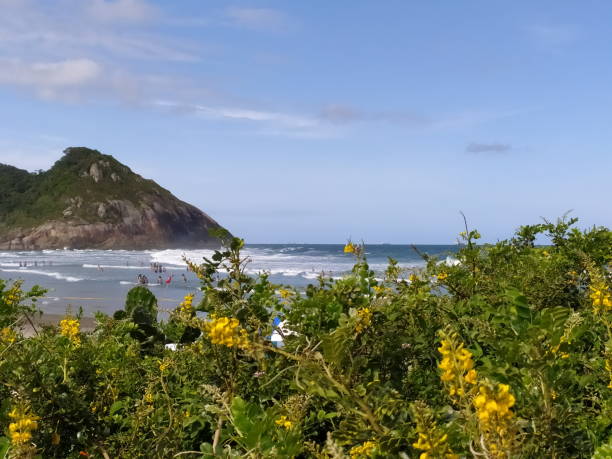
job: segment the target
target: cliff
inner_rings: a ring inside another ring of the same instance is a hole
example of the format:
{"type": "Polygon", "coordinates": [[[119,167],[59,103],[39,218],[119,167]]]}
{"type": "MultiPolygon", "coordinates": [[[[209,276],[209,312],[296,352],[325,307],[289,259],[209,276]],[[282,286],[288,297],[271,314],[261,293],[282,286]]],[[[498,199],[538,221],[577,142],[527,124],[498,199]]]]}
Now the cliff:
{"type": "Polygon", "coordinates": [[[209,232],[221,228],[219,224],[199,209],[178,199],[153,181],[142,178],[111,156],[83,147],[65,149],[64,155],[52,168],[45,172],[31,173],[11,166],[0,164],[0,250],[34,250],[64,248],[85,249],[145,249],[218,247],[221,242],[209,232]]]}

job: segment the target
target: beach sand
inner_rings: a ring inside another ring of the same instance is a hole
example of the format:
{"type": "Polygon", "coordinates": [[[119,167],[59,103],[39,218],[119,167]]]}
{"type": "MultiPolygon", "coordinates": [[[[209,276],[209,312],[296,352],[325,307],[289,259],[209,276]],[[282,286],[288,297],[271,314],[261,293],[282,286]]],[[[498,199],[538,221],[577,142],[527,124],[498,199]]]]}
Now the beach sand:
{"type": "MultiPolygon", "coordinates": [[[[37,315],[31,318],[31,324],[27,319],[22,327],[22,332],[25,337],[32,337],[43,328],[47,326],[57,326],[61,320],[65,317],[65,315],[55,314],[45,314],[44,312],[41,316],[37,315]]],[[[87,332],[92,331],[95,327],[95,319],[92,317],[83,317],[80,319],[81,329],[82,332],[87,332]]]]}

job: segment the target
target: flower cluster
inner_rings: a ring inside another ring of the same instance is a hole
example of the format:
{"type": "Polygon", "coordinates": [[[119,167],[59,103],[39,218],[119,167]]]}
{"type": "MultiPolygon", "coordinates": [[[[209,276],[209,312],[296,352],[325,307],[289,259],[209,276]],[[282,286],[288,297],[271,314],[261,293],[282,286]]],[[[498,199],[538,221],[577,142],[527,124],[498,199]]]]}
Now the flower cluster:
{"type": "Polygon", "coordinates": [[[612,295],[603,281],[599,281],[594,283],[590,287],[591,292],[589,295],[594,308],[598,312],[612,310],[612,295]]]}
{"type": "Polygon", "coordinates": [[[419,459],[432,459],[441,457],[447,459],[457,459],[460,457],[453,453],[450,449],[447,443],[448,435],[435,430],[432,436],[422,433],[418,433],[418,439],[412,446],[416,449],[423,451],[419,456],[419,459]]]}
{"type": "Polygon", "coordinates": [[[275,421],[275,424],[287,430],[290,430],[293,426],[293,422],[286,417],[288,416],[282,415],[280,418],[275,421]]]}
{"type": "Polygon", "coordinates": [[[172,361],[168,359],[164,358],[166,359],[160,360],[159,365],[159,369],[161,373],[163,373],[169,368],[172,366],[172,361]]]}
{"type": "Polygon", "coordinates": [[[294,292],[291,290],[281,288],[278,292],[282,299],[288,299],[292,296],[294,292]]]}
{"type": "Polygon", "coordinates": [[[465,349],[463,344],[454,332],[446,332],[442,331],[440,334],[442,338],[441,345],[437,350],[444,356],[438,366],[442,372],[441,379],[446,385],[451,397],[459,396],[463,397],[469,389],[469,385],[475,385],[477,382],[477,372],[473,369],[474,363],[472,359],[472,354],[469,350],[465,349]]]}
{"type": "Polygon", "coordinates": [[[355,330],[357,334],[360,334],[370,326],[372,321],[372,312],[370,308],[366,307],[357,310],[357,321],[355,325],[355,330]]]}
{"type": "Polygon", "coordinates": [[[411,405],[412,417],[416,425],[417,441],[412,444],[414,448],[423,452],[419,455],[419,459],[431,459],[435,458],[458,459],[457,455],[453,453],[448,443],[448,435],[442,430],[436,424],[432,410],[422,401],[416,401],[411,405]]]}
{"type": "Polygon", "coordinates": [[[375,442],[371,441],[367,441],[359,445],[355,446],[349,451],[351,459],[355,459],[365,457],[370,457],[376,448],[375,442]]]}
{"type": "Polygon", "coordinates": [[[194,297],[194,294],[189,294],[184,297],[183,301],[179,304],[179,308],[180,312],[189,314],[193,312],[193,305],[192,305],[194,297]]]}
{"type": "Polygon", "coordinates": [[[343,250],[345,254],[346,253],[356,253],[357,249],[357,248],[350,240],[345,246],[343,250]]]}
{"type": "Polygon", "coordinates": [[[3,297],[4,302],[8,305],[17,305],[21,301],[23,294],[21,287],[21,281],[16,281],[11,289],[4,292],[3,297]]]}
{"type": "Polygon", "coordinates": [[[512,449],[514,438],[513,428],[514,426],[513,419],[514,415],[511,409],[515,402],[515,398],[510,392],[510,387],[505,384],[498,384],[496,389],[489,385],[480,385],[478,395],[473,399],[473,404],[476,409],[480,430],[487,448],[492,457],[505,457],[512,449]]]}
{"type": "Polygon", "coordinates": [[[11,441],[14,445],[23,445],[29,442],[32,437],[32,432],[38,428],[38,417],[30,414],[25,410],[18,410],[16,407],[8,414],[12,421],[9,425],[9,434],[11,441]]]}
{"type": "Polygon", "coordinates": [[[443,272],[438,273],[437,278],[438,281],[442,281],[448,278],[448,274],[446,272],[442,271],[443,272]]]}
{"type": "Polygon", "coordinates": [[[234,318],[222,317],[219,318],[213,317],[213,320],[205,324],[205,330],[207,333],[209,338],[213,344],[223,345],[229,347],[237,347],[243,349],[249,348],[249,343],[246,330],[240,327],[240,324],[238,320],[234,318]]]}
{"type": "Polygon", "coordinates": [[[376,285],[372,287],[372,288],[377,295],[383,295],[390,292],[392,290],[389,288],[384,286],[380,286],[376,285]]]}
{"type": "Polygon", "coordinates": [[[5,327],[0,330],[0,343],[2,343],[6,345],[9,345],[15,342],[17,338],[17,336],[15,332],[12,328],[8,327],[5,327]]]}
{"type": "Polygon", "coordinates": [[[60,334],[65,337],[66,337],[76,346],[80,345],[81,341],[79,335],[80,329],[80,325],[79,320],[67,317],[61,321],[59,325],[60,329],[60,334]]]}

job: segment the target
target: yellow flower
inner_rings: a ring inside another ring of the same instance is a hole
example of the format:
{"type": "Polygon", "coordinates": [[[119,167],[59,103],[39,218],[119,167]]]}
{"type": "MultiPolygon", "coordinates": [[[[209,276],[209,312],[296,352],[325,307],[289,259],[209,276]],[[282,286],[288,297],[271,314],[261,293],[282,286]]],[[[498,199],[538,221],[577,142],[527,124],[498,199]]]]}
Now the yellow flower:
{"type": "Polygon", "coordinates": [[[192,305],[194,297],[194,294],[189,294],[184,297],[184,298],[182,302],[180,303],[179,308],[180,312],[187,313],[191,313],[193,310],[193,305],[192,305]]]}
{"type": "Polygon", "coordinates": [[[293,426],[293,422],[288,419],[287,416],[283,415],[280,418],[275,421],[275,424],[286,429],[286,430],[290,430],[293,426]]]}
{"type": "Polygon", "coordinates": [[[293,294],[293,291],[286,289],[281,289],[283,288],[279,289],[279,293],[281,297],[281,298],[286,299],[290,298],[293,294]]]}
{"type": "Polygon", "coordinates": [[[418,276],[413,273],[409,275],[409,279],[410,283],[414,283],[418,281],[418,276]]]}
{"type": "Polygon", "coordinates": [[[159,368],[160,372],[164,372],[169,368],[171,367],[172,363],[170,360],[164,359],[159,362],[159,368]]]}
{"type": "Polygon", "coordinates": [[[349,241],[345,246],[343,250],[345,254],[346,253],[354,253],[356,252],[356,248],[354,244],[353,243],[349,241]]]}
{"type": "Polygon", "coordinates": [[[512,432],[514,415],[511,409],[515,402],[515,398],[510,392],[510,387],[505,384],[498,384],[496,390],[488,384],[480,386],[478,395],[474,397],[473,402],[479,422],[479,428],[487,447],[494,457],[505,457],[495,452],[511,451],[514,438],[512,432]]]}
{"type": "Polygon", "coordinates": [[[477,372],[473,369],[474,363],[472,359],[473,354],[469,350],[465,349],[463,344],[455,333],[440,332],[442,337],[441,346],[437,349],[442,355],[442,359],[437,367],[442,371],[440,375],[441,380],[445,383],[450,396],[464,397],[469,389],[465,384],[475,385],[477,382],[477,372]]]}
{"type": "Polygon", "coordinates": [[[595,283],[589,287],[591,292],[589,296],[596,311],[599,311],[602,307],[606,309],[612,309],[612,297],[607,287],[602,281],[595,283]]]}
{"type": "Polygon", "coordinates": [[[65,317],[59,324],[60,330],[60,334],[65,337],[66,337],[76,346],[80,345],[81,341],[79,336],[80,328],[80,324],[78,320],[69,317],[65,317]]]}
{"type": "Polygon", "coordinates": [[[13,419],[13,422],[9,423],[9,436],[13,445],[22,445],[29,442],[32,437],[31,431],[38,429],[38,423],[39,417],[29,414],[27,410],[14,407],[9,414],[9,418],[13,419]]]}
{"type": "Polygon", "coordinates": [[[476,371],[472,369],[465,375],[465,381],[469,383],[470,384],[476,384],[477,380],[477,373],[476,371]]]}
{"type": "Polygon", "coordinates": [[[2,343],[11,344],[15,342],[17,338],[17,336],[13,329],[9,327],[5,327],[0,330],[0,342],[2,343]]]}
{"type": "Polygon", "coordinates": [[[437,280],[440,281],[441,281],[445,280],[448,276],[449,275],[445,272],[440,272],[437,276],[437,280]]]}
{"type": "Polygon", "coordinates": [[[18,432],[12,432],[8,435],[10,435],[11,442],[16,445],[21,445],[27,443],[31,440],[32,436],[30,432],[20,432],[16,431],[18,432]]]}
{"type": "Polygon", "coordinates": [[[355,459],[365,457],[370,457],[376,448],[376,444],[372,441],[366,441],[360,445],[354,446],[349,452],[351,459],[355,459]]]}
{"type": "Polygon", "coordinates": [[[205,330],[207,333],[209,338],[213,344],[223,345],[229,347],[237,347],[243,349],[249,348],[250,346],[246,330],[240,327],[239,321],[234,318],[223,317],[217,318],[216,317],[205,325],[205,330]]]}
{"type": "Polygon", "coordinates": [[[361,333],[365,330],[371,325],[372,317],[372,312],[370,308],[366,307],[357,310],[357,321],[355,325],[355,330],[357,334],[361,333]]]}
{"type": "Polygon", "coordinates": [[[153,395],[149,392],[146,392],[144,396],[144,401],[147,403],[153,403],[154,399],[153,395]]]}
{"type": "Polygon", "coordinates": [[[2,296],[5,302],[9,305],[17,305],[21,301],[23,293],[21,289],[22,281],[15,281],[12,288],[4,292],[2,296]]]}

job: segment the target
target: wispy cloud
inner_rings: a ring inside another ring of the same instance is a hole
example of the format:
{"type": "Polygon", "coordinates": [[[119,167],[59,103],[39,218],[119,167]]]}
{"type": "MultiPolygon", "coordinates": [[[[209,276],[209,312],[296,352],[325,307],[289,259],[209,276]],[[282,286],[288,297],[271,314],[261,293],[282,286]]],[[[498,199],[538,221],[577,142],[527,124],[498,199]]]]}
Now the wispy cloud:
{"type": "Polygon", "coordinates": [[[315,118],[297,114],[253,109],[252,108],[217,106],[209,106],[197,104],[185,104],[161,100],[154,103],[157,107],[174,109],[185,112],[194,112],[202,116],[215,119],[221,119],[238,120],[279,126],[294,129],[311,129],[321,125],[320,121],[315,118]]]}
{"type": "Polygon", "coordinates": [[[434,121],[425,116],[409,112],[389,111],[371,111],[359,109],[349,105],[339,104],[331,104],[324,107],[319,114],[320,119],[333,123],[340,124],[344,124],[360,122],[377,122],[397,124],[422,127],[432,125],[434,121]]]}
{"type": "Polygon", "coordinates": [[[225,13],[230,24],[240,27],[256,30],[278,31],[283,30],[289,26],[290,22],[289,17],[284,13],[278,10],[267,8],[260,8],[238,7],[237,6],[226,8],[225,13]]]}
{"type": "Polygon", "coordinates": [[[388,110],[356,107],[350,103],[335,103],[298,110],[288,108],[295,100],[253,100],[253,95],[243,95],[241,88],[226,87],[222,90],[199,77],[190,69],[189,63],[203,64],[203,44],[180,38],[181,34],[169,33],[173,28],[190,26],[205,27],[213,23],[256,30],[278,31],[290,26],[292,21],[285,13],[271,8],[230,7],[204,19],[174,16],[161,10],[165,3],[155,3],[145,0],[61,0],[62,8],[45,0],[0,0],[0,85],[31,93],[44,100],[77,103],[112,102],[192,114],[203,118],[244,124],[265,135],[286,135],[305,138],[328,137],[349,132],[352,127],[368,123],[394,125],[424,131],[453,129],[486,122],[508,114],[477,112],[462,112],[451,114],[431,114],[408,108],[404,110],[388,110]]]}
{"type": "Polygon", "coordinates": [[[141,27],[135,27],[135,23],[142,25],[153,25],[155,19],[159,16],[156,9],[143,0],[122,0],[111,2],[100,0],[64,0],[62,8],[52,7],[55,3],[30,0],[0,0],[0,54],[26,59],[31,56],[36,59],[71,58],[94,55],[103,53],[107,59],[116,58],[130,58],[175,61],[195,61],[200,59],[197,46],[185,40],[170,39],[141,27]]]}
{"type": "Polygon", "coordinates": [[[512,146],[510,144],[498,143],[481,143],[473,142],[466,146],[465,151],[469,153],[504,153],[508,152],[512,150],[512,146]]]}
{"type": "Polygon", "coordinates": [[[88,2],[83,2],[87,14],[96,20],[104,22],[121,22],[135,24],[144,23],[152,21],[160,16],[160,12],[157,7],[150,4],[143,0],[92,0],[88,2]]]}

